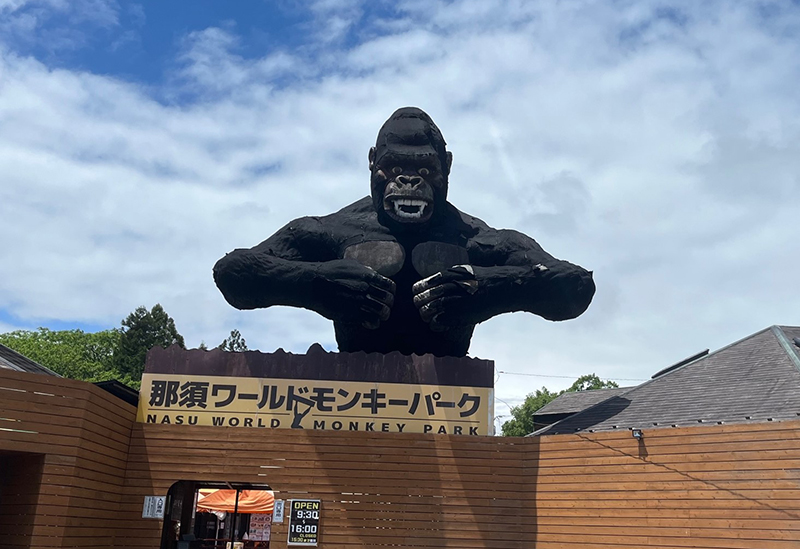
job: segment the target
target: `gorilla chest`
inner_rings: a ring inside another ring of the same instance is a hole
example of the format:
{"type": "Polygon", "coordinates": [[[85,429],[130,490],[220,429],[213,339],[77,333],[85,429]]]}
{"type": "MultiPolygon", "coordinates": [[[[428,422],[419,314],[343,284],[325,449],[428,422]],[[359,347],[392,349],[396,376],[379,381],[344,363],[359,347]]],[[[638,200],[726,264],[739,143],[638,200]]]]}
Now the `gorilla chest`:
{"type": "Polygon", "coordinates": [[[419,243],[413,246],[409,253],[405,247],[396,241],[370,241],[350,245],[344,250],[343,257],[349,259],[353,259],[386,277],[392,278],[400,272],[409,261],[419,279],[424,278],[453,266],[469,263],[469,257],[466,249],[458,245],[436,241],[430,241],[419,243]]]}

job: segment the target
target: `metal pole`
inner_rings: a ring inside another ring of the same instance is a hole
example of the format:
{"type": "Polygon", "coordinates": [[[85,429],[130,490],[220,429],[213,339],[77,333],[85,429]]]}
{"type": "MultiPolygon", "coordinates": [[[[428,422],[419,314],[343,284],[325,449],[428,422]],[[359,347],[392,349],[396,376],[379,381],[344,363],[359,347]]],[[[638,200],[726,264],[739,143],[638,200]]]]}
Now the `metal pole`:
{"type": "Polygon", "coordinates": [[[232,538],[231,547],[232,549],[235,547],[236,537],[236,522],[238,510],[238,504],[240,489],[236,489],[235,505],[233,518],[231,526],[232,526],[232,538]]]}

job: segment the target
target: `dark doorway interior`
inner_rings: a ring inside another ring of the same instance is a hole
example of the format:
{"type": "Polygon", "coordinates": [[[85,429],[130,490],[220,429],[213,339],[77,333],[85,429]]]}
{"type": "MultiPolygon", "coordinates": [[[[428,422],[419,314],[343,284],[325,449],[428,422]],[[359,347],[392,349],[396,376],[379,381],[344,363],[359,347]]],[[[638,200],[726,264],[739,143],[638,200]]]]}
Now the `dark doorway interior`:
{"type": "Polygon", "coordinates": [[[167,495],[161,549],[268,549],[274,497],[271,486],[213,481],[180,481],[173,484],[167,495]]]}
{"type": "Polygon", "coordinates": [[[0,453],[0,539],[15,539],[15,546],[24,547],[30,547],[30,539],[33,529],[39,495],[44,459],[44,455],[13,452],[9,453],[0,453]]]}

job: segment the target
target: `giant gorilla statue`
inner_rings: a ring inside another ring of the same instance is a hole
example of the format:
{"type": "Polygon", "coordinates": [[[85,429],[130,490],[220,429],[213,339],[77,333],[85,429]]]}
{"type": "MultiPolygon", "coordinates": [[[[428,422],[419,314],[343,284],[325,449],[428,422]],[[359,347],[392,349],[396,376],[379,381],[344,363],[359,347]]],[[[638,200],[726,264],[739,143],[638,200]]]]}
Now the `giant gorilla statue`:
{"type": "Polygon", "coordinates": [[[527,311],[553,321],[575,318],[586,310],[596,289],[590,273],[576,265],[553,258],[532,239],[514,230],[495,230],[478,219],[459,211],[446,200],[452,157],[437,126],[424,111],[411,107],[398,109],[380,129],[375,147],[370,149],[371,195],[327,216],[298,218],[252,249],[237,249],[220,259],[214,267],[214,280],[228,302],[239,310],[284,305],[307,308],[333,321],[339,351],[392,352],[457,356],[466,355],[475,325],[504,312],[527,311]]]}

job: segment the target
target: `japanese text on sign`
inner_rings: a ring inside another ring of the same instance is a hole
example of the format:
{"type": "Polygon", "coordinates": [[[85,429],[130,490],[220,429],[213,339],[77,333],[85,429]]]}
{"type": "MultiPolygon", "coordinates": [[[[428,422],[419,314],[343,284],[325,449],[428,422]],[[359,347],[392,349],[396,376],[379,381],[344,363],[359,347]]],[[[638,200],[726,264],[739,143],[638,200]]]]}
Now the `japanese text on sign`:
{"type": "Polygon", "coordinates": [[[165,507],[166,496],[145,496],[142,515],[142,518],[150,518],[163,519],[165,507]]]}
{"type": "Polygon", "coordinates": [[[273,379],[214,376],[195,376],[160,374],[144,374],[142,382],[139,421],[147,423],[276,428],[297,428],[323,430],[348,430],[476,435],[492,435],[493,392],[491,388],[384,383],[273,379]]]}

